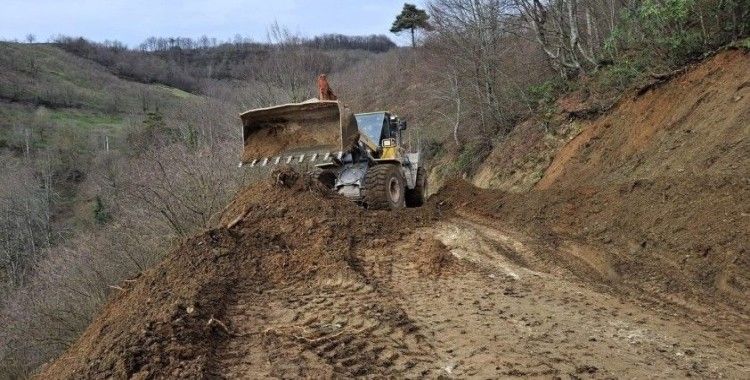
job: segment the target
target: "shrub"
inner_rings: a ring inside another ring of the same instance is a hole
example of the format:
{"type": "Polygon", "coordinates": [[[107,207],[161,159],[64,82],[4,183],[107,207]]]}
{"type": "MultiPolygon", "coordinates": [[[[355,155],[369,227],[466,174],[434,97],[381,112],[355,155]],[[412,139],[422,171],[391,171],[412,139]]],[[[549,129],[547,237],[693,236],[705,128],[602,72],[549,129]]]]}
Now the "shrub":
{"type": "Polygon", "coordinates": [[[487,139],[479,139],[463,146],[456,161],[456,166],[459,173],[470,175],[474,173],[492,150],[492,143],[487,139]]]}

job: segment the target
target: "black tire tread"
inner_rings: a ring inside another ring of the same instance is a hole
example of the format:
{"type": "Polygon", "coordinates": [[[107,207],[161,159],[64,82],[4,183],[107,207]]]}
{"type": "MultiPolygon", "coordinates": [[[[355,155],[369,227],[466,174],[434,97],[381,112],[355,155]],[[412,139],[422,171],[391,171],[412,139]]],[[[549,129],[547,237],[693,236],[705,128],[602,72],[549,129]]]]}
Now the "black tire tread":
{"type": "Polygon", "coordinates": [[[399,169],[395,165],[389,164],[381,164],[369,168],[365,176],[365,180],[362,189],[363,202],[368,209],[377,210],[384,210],[391,209],[391,203],[388,196],[386,183],[394,171],[399,169]]]}
{"type": "Polygon", "coordinates": [[[420,207],[424,204],[426,199],[427,183],[427,175],[426,170],[422,167],[417,168],[416,183],[414,189],[407,189],[405,194],[406,202],[406,207],[420,207]]]}

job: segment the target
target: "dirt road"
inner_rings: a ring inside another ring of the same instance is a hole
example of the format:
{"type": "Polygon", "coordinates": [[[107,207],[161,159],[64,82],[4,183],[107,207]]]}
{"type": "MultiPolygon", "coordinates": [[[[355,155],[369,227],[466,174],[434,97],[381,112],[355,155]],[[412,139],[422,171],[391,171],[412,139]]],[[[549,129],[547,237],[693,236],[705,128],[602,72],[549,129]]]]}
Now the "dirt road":
{"type": "Polygon", "coordinates": [[[289,190],[260,185],[249,187],[227,207],[219,227],[187,240],[157,267],[120,286],[124,289],[114,297],[75,345],[40,374],[40,378],[168,377],[255,378],[445,377],[454,378],[537,377],[548,378],[669,378],[693,376],[703,378],[750,378],[748,318],[740,309],[713,300],[674,296],[640,286],[642,277],[618,267],[599,246],[553,233],[533,234],[476,211],[465,199],[488,199],[460,188],[436,196],[425,207],[395,212],[368,212],[341,198],[300,185],[289,190]]]}
{"type": "MultiPolygon", "coordinates": [[[[508,229],[481,223],[479,217],[464,215],[423,227],[387,246],[364,250],[351,260],[355,271],[276,289],[259,289],[250,284],[238,287],[227,321],[234,337],[218,350],[211,374],[219,377],[270,376],[284,377],[355,376],[365,375],[492,378],[510,376],[593,378],[669,378],[693,376],[708,378],[749,378],[747,337],[729,337],[721,325],[712,328],[695,321],[678,307],[658,306],[646,298],[627,298],[606,290],[606,285],[585,283],[560,267],[551,266],[536,250],[542,245],[508,229]]],[[[604,268],[603,263],[591,263],[592,268],[604,268]]]]}

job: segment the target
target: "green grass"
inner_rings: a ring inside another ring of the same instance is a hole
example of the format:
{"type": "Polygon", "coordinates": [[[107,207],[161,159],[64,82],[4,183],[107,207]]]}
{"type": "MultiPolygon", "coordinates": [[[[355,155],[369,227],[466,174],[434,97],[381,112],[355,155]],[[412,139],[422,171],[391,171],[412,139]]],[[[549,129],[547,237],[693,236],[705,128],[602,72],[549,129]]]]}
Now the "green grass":
{"type": "Polygon", "coordinates": [[[153,87],[161,89],[162,89],[174,96],[178,98],[183,99],[197,98],[197,96],[188,92],[184,91],[180,89],[161,84],[155,84],[151,86],[153,87]]]}
{"type": "Polygon", "coordinates": [[[123,117],[119,115],[68,109],[59,109],[55,110],[48,110],[49,116],[49,120],[55,124],[60,125],[77,127],[89,129],[94,128],[104,128],[108,129],[121,127],[123,123],[123,117]]]}
{"type": "MultiPolygon", "coordinates": [[[[55,140],[62,139],[64,135],[69,139],[79,140],[79,144],[85,144],[89,136],[105,133],[110,136],[118,136],[122,131],[126,121],[123,115],[115,114],[108,114],[96,111],[76,109],[49,109],[45,107],[34,107],[15,104],[0,103],[0,147],[12,147],[21,148],[25,142],[25,134],[31,131],[31,145],[36,149],[44,149],[55,140]]],[[[86,148],[77,147],[76,151],[82,151],[86,148]]]]}
{"type": "Polygon", "coordinates": [[[25,144],[27,130],[35,131],[32,135],[37,137],[32,143],[36,148],[50,145],[49,132],[88,141],[92,136],[104,133],[110,136],[120,135],[127,120],[143,114],[144,106],[150,109],[157,107],[164,113],[203,97],[161,84],[145,84],[117,77],[104,67],[94,62],[71,54],[53,45],[41,44],[24,44],[0,42],[0,148],[5,147],[17,148],[25,144]]]}
{"type": "Polygon", "coordinates": [[[150,105],[157,104],[163,109],[182,103],[197,96],[178,89],[163,85],[138,83],[118,77],[102,66],[92,61],[70,54],[55,46],[43,44],[24,44],[0,42],[0,98],[28,104],[44,104],[56,108],[78,108],[105,113],[133,114],[142,112],[144,97],[150,105]]]}

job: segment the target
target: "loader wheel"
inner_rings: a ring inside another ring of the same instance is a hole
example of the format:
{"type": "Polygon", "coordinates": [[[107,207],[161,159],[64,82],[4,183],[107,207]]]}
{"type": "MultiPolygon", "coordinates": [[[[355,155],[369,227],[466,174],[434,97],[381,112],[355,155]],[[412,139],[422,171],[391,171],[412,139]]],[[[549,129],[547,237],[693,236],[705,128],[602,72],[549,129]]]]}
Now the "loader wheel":
{"type": "Polygon", "coordinates": [[[427,172],[423,167],[419,167],[417,171],[415,187],[412,189],[407,189],[406,192],[406,199],[405,197],[407,207],[421,207],[424,203],[426,199],[428,186],[427,179],[427,172]]]}
{"type": "Polygon", "coordinates": [[[329,189],[333,189],[335,185],[336,181],[336,174],[332,170],[316,167],[311,173],[312,179],[317,181],[322,184],[329,189]]]}
{"type": "Polygon", "coordinates": [[[381,164],[368,169],[364,179],[364,184],[362,190],[363,200],[366,208],[375,210],[397,209],[405,207],[405,181],[399,167],[391,164],[381,164]]]}

